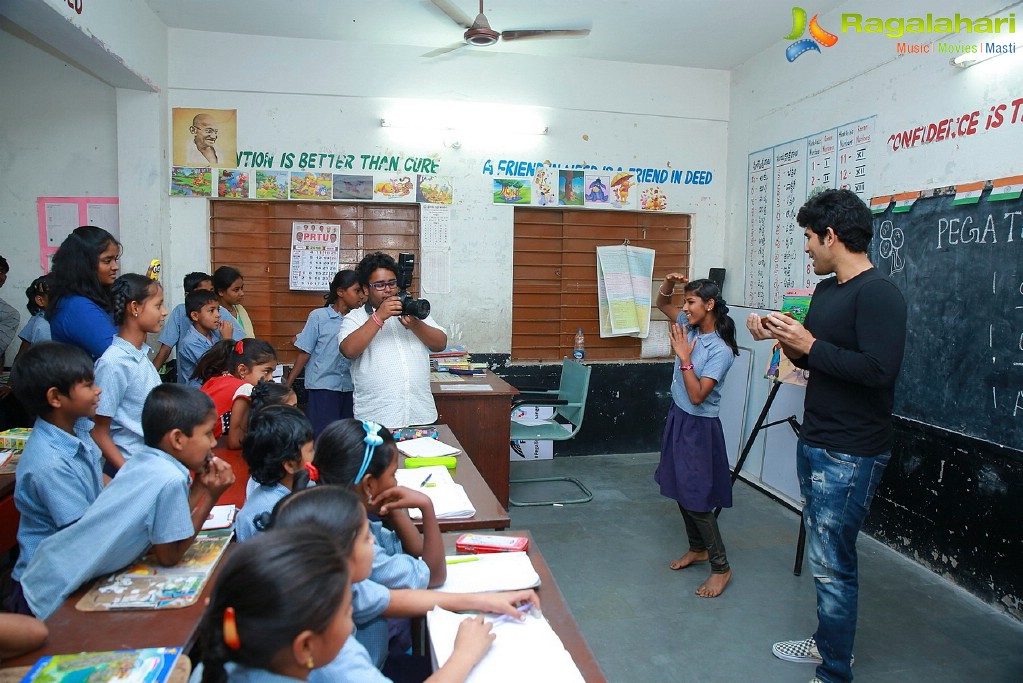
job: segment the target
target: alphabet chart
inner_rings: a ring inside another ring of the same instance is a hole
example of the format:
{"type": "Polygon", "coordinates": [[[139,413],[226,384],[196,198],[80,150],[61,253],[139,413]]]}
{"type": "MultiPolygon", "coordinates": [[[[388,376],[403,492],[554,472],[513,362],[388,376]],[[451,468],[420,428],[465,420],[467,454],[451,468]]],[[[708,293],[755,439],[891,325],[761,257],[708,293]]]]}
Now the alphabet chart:
{"type": "Polygon", "coordinates": [[[340,238],[341,228],[339,224],[294,222],[291,245],[291,259],[289,275],[289,287],[293,290],[302,290],[323,291],[329,289],[330,282],[339,268],[340,238]]]}
{"type": "Polygon", "coordinates": [[[870,117],[751,153],[748,157],[748,234],[744,299],[746,306],[780,310],[784,293],[790,288],[813,289],[820,278],[813,273],[812,263],[804,252],[803,230],[796,221],[797,212],[808,199],[826,188],[849,189],[869,203],[868,154],[876,117],[870,117]]]}

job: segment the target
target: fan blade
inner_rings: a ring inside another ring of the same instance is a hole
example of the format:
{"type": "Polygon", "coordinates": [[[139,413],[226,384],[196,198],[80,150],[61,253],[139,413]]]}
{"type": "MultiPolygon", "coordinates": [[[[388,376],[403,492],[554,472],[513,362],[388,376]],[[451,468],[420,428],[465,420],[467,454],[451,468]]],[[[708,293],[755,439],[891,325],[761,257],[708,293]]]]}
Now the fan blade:
{"type": "Polygon", "coordinates": [[[426,58],[431,58],[443,55],[468,45],[463,41],[459,41],[461,42],[451,44],[447,46],[439,48],[424,54],[420,56],[426,58]]]}
{"type": "Polygon", "coordinates": [[[583,37],[589,35],[592,29],[586,28],[579,29],[530,29],[505,31],[501,33],[502,40],[508,40],[548,38],[583,37]]]}
{"type": "Polygon", "coordinates": [[[466,29],[472,28],[472,20],[460,10],[447,0],[431,0],[432,4],[443,12],[456,23],[466,29]]]}

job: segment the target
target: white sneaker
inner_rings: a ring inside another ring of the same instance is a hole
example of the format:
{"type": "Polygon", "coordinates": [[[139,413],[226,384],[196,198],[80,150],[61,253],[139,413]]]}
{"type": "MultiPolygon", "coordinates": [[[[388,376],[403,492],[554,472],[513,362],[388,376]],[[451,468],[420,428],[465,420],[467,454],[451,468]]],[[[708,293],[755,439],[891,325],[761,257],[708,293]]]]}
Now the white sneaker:
{"type": "MultiPolygon", "coordinates": [[[[821,664],[823,661],[813,637],[802,640],[781,641],[772,645],[772,653],[778,658],[787,661],[798,663],[804,663],[821,664]]],[[[854,662],[854,655],[849,662],[851,667],[854,662]]]]}

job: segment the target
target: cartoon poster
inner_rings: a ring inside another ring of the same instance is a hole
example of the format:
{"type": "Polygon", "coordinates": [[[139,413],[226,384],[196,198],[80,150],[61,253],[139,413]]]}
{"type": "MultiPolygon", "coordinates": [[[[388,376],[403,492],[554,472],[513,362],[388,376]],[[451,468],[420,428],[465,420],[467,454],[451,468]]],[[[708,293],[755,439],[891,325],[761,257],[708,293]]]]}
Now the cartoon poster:
{"type": "Polygon", "coordinates": [[[585,186],[584,199],[586,205],[605,205],[609,203],[610,193],[610,176],[597,174],[584,174],[584,188],[585,186]]]}
{"type": "Polygon", "coordinates": [[[629,191],[637,184],[634,180],[634,174],[627,172],[618,172],[611,178],[611,207],[621,209],[634,209],[636,204],[636,193],[629,191]]]}
{"type": "Polygon", "coordinates": [[[369,175],[356,175],[334,174],[333,179],[333,198],[341,200],[373,200],[373,177],[369,175]]]}
{"type": "Polygon", "coordinates": [[[537,206],[556,206],[557,202],[556,189],[558,185],[557,171],[546,166],[540,166],[535,172],[533,180],[533,189],[536,199],[537,206]]]}
{"type": "Polygon", "coordinates": [[[493,204],[518,204],[527,205],[531,203],[531,185],[528,180],[513,178],[504,178],[493,180],[493,204]]]}
{"type": "Polygon", "coordinates": [[[373,199],[377,201],[388,201],[411,202],[415,201],[415,183],[410,176],[396,176],[378,174],[374,176],[373,199]]]}
{"type": "Polygon", "coordinates": [[[203,108],[172,108],[172,157],[174,166],[189,166],[232,167],[236,165],[237,145],[237,110],[233,109],[226,110],[203,108]]]}
{"type": "Polygon", "coordinates": [[[419,175],[416,197],[416,202],[436,204],[452,204],[453,196],[452,178],[448,176],[419,175]]]}
{"type": "Polygon", "coordinates": [[[269,199],[284,200],[288,199],[289,171],[267,171],[257,170],[255,173],[255,182],[256,188],[255,195],[257,199],[269,199]]]}
{"type": "Polygon", "coordinates": [[[640,209],[647,211],[664,211],[667,209],[668,201],[666,196],[659,186],[646,186],[641,190],[639,199],[640,209]]]}
{"type": "Polygon", "coordinates": [[[290,181],[290,199],[321,200],[330,200],[332,196],[332,175],[328,173],[296,172],[291,172],[290,181]]]}
{"type": "Polygon", "coordinates": [[[582,170],[559,170],[559,188],[558,193],[559,205],[576,206],[582,206],[584,203],[584,175],[582,170]]]}
{"type": "Polygon", "coordinates": [[[249,198],[249,172],[237,169],[222,169],[218,171],[218,189],[217,196],[223,198],[249,198]]]}
{"type": "Polygon", "coordinates": [[[289,279],[289,289],[296,290],[327,291],[333,278],[339,268],[340,240],[340,225],[327,223],[309,223],[298,221],[293,223],[289,279]]]}
{"type": "Polygon", "coordinates": [[[182,167],[174,166],[171,171],[171,177],[170,196],[199,196],[208,197],[212,196],[213,178],[212,168],[206,167],[197,168],[193,167],[182,167]]]}

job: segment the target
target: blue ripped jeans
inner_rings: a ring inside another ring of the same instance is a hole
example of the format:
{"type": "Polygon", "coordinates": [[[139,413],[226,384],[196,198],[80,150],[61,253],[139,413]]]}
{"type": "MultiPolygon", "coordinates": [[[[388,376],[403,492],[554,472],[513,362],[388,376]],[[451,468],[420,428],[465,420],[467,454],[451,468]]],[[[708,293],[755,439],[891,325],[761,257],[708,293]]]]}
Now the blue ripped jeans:
{"type": "Polygon", "coordinates": [[[824,662],[817,669],[816,676],[827,683],[852,681],[851,660],[856,627],[858,591],[856,540],[890,456],[889,452],[870,457],[859,457],[811,446],[800,439],[797,446],[797,471],[801,494],[805,501],[803,515],[807,534],[809,563],[814,577],[817,596],[818,627],[814,637],[824,662]]]}

